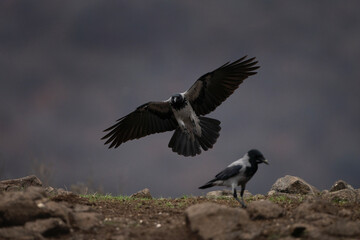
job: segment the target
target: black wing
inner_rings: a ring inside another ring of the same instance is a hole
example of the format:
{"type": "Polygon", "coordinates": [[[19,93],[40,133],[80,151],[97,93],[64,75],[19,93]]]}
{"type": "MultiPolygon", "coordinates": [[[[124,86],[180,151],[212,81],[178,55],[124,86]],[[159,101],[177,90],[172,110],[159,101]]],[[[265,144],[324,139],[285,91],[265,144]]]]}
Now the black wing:
{"type": "Polygon", "coordinates": [[[227,63],[215,70],[200,77],[185,94],[186,97],[190,102],[193,108],[198,115],[204,115],[209,113],[212,111],[230,96],[246,78],[257,73],[254,71],[260,67],[255,65],[258,63],[254,58],[246,59],[246,56],[232,63],[227,63]]]}
{"type": "Polygon", "coordinates": [[[242,167],[241,165],[237,165],[229,167],[228,167],[216,175],[214,180],[226,180],[238,174],[239,174],[239,172],[242,167]]]}
{"type": "Polygon", "coordinates": [[[137,139],[151,134],[169,131],[174,130],[178,125],[176,120],[173,114],[168,101],[164,102],[149,102],[138,107],[137,109],[126,116],[121,118],[117,120],[117,123],[112,126],[104,131],[105,132],[110,131],[101,139],[107,139],[106,144],[111,143],[109,148],[117,148],[120,144],[125,142],[129,140],[137,139]]]}

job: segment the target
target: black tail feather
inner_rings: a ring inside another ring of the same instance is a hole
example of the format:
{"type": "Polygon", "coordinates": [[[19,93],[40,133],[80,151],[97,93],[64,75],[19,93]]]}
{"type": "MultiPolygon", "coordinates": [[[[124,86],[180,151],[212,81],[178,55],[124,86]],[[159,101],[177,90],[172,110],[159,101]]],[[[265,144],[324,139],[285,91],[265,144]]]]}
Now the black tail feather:
{"type": "Polygon", "coordinates": [[[220,125],[220,121],[214,119],[203,117],[199,117],[200,122],[199,122],[201,129],[201,134],[200,136],[196,134],[187,132],[182,130],[181,128],[177,128],[174,133],[168,145],[172,150],[180,155],[187,156],[194,156],[201,153],[201,147],[205,151],[213,147],[217,140],[219,136],[219,132],[221,128],[220,125]]]}
{"type": "Polygon", "coordinates": [[[209,181],[209,182],[198,188],[200,189],[204,189],[209,188],[215,186],[213,182],[214,181],[209,181]]]}
{"type": "Polygon", "coordinates": [[[180,155],[187,156],[194,156],[201,153],[200,145],[197,139],[195,138],[191,138],[191,136],[187,133],[183,131],[179,128],[177,128],[174,133],[168,145],[172,150],[180,155]]]}
{"type": "Polygon", "coordinates": [[[219,132],[221,129],[220,125],[220,121],[211,118],[203,117],[199,116],[201,131],[201,137],[197,136],[198,139],[201,146],[205,151],[213,147],[213,146],[216,142],[218,137],[220,136],[219,132]]]}

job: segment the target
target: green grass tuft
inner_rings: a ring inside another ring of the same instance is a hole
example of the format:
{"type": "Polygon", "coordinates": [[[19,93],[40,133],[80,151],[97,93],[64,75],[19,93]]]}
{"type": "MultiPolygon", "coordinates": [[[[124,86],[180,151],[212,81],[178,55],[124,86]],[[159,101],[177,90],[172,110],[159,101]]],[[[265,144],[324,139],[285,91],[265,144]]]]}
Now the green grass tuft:
{"type": "Polygon", "coordinates": [[[90,202],[103,201],[127,201],[131,200],[130,196],[121,196],[123,195],[115,196],[110,195],[112,194],[101,195],[103,194],[94,193],[96,194],[79,195],[82,197],[87,198],[90,202]]]}

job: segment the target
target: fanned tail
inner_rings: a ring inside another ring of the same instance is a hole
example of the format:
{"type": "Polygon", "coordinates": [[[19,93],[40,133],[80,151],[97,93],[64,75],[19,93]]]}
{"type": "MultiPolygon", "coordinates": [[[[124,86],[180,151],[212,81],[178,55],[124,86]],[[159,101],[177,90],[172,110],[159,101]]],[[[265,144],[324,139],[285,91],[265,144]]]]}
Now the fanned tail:
{"type": "Polygon", "coordinates": [[[187,156],[194,156],[201,153],[201,147],[205,151],[213,147],[217,140],[219,136],[219,132],[221,128],[220,125],[220,121],[210,118],[198,116],[200,121],[199,124],[201,128],[201,134],[199,135],[189,132],[182,130],[180,127],[176,129],[168,145],[172,150],[180,155],[187,156]]]}

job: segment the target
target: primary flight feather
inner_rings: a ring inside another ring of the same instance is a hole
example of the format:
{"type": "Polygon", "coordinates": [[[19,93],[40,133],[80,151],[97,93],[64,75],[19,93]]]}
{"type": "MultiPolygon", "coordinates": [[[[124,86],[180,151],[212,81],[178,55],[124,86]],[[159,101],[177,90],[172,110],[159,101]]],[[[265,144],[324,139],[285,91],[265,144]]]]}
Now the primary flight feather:
{"type": "Polygon", "coordinates": [[[117,120],[117,123],[103,131],[108,132],[102,139],[106,139],[105,144],[110,144],[108,148],[116,148],[121,144],[127,141],[140,138],[151,134],[175,130],[168,146],[175,152],[184,156],[194,156],[201,153],[201,148],[205,151],[212,148],[219,136],[220,126],[220,121],[202,116],[211,112],[231,95],[246,78],[257,73],[254,71],[260,67],[255,65],[258,64],[254,57],[247,60],[245,56],[234,62],[225,64],[215,70],[204,75],[197,80],[186,92],[173,95],[172,97],[165,101],[149,102],[140,106],[134,111],[127,115],[117,120]]]}

